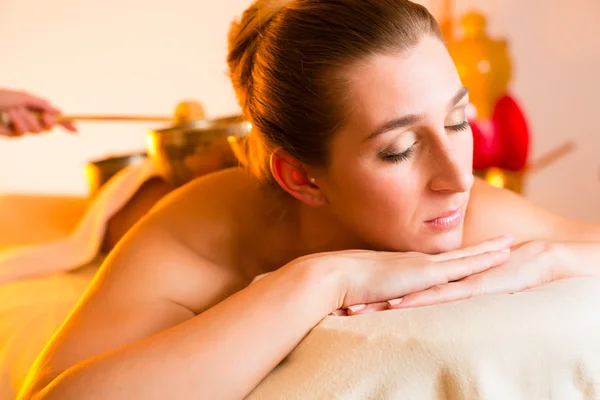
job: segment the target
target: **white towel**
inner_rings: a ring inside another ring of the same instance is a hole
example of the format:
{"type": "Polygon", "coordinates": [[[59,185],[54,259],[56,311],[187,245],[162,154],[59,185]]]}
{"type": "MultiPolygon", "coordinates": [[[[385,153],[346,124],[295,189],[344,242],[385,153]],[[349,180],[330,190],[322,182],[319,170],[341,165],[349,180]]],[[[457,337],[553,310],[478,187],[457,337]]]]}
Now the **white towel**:
{"type": "Polygon", "coordinates": [[[138,164],[132,165],[120,171],[106,183],[91,202],[83,216],[69,236],[56,240],[40,244],[24,246],[10,249],[0,252],[0,284],[20,279],[46,275],[75,269],[92,261],[97,255],[102,244],[107,223],[114,214],[124,207],[146,181],[158,174],[150,158],[138,164]]]}
{"type": "Polygon", "coordinates": [[[583,278],[559,281],[512,295],[497,295],[426,307],[388,311],[351,317],[326,317],[275,370],[271,372],[249,396],[247,400],[403,399],[432,400],[458,399],[471,400],[589,400],[600,399],[600,278],[583,278]]]}

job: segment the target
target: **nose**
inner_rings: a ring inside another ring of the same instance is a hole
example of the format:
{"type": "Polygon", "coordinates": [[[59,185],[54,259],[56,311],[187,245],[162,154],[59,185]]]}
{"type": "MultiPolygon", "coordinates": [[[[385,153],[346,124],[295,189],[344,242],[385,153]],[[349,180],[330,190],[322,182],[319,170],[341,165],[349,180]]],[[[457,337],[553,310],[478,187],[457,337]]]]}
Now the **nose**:
{"type": "Polygon", "coordinates": [[[432,174],[429,185],[431,190],[437,192],[446,192],[451,193],[466,192],[470,190],[474,182],[474,178],[470,164],[465,162],[461,162],[459,155],[451,142],[447,140],[436,145],[437,149],[431,153],[432,174]]]}

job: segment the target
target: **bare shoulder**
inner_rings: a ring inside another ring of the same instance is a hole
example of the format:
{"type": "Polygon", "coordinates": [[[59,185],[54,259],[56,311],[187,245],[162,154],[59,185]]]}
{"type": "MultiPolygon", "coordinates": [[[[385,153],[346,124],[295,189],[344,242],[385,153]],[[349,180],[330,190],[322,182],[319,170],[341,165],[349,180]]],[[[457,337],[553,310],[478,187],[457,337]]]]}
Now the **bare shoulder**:
{"type": "Polygon", "coordinates": [[[182,242],[187,244],[190,248],[206,257],[211,258],[215,255],[214,240],[233,244],[241,224],[250,213],[253,203],[251,199],[258,189],[257,182],[246,174],[239,168],[231,168],[211,174],[196,180],[176,190],[161,200],[154,209],[150,218],[150,225],[165,230],[182,242]]]}
{"type": "Polygon", "coordinates": [[[141,260],[143,252],[148,252],[150,247],[156,247],[159,254],[153,255],[153,260],[164,260],[156,268],[160,269],[162,274],[169,273],[163,269],[178,269],[178,275],[183,279],[177,280],[169,295],[170,299],[198,313],[221,300],[225,294],[231,294],[249,283],[239,267],[237,256],[245,232],[244,227],[253,224],[247,217],[254,214],[248,209],[252,208],[252,195],[257,186],[255,181],[238,168],[234,168],[221,171],[208,175],[174,191],[159,202],[147,218],[134,229],[129,236],[129,247],[137,249],[135,257],[141,260]],[[179,265],[175,266],[169,260],[179,260],[179,265]]]}
{"type": "Polygon", "coordinates": [[[537,205],[520,195],[508,190],[491,186],[482,179],[476,178],[472,191],[466,215],[464,231],[464,244],[468,245],[480,242],[483,240],[505,234],[515,234],[517,242],[541,239],[566,240],[584,239],[598,234],[600,228],[595,224],[574,220],[553,212],[537,205]]]}

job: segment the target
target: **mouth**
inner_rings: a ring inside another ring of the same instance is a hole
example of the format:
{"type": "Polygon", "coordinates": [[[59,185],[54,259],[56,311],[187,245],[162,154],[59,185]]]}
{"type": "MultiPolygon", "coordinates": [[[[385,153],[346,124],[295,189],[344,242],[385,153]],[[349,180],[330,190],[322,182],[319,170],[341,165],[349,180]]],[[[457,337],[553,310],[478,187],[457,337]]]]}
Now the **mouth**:
{"type": "Polygon", "coordinates": [[[425,224],[430,227],[438,229],[450,229],[455,227],[460,224],[464,216],[465,206],[463,203],[460,207],[447,211],[433,219],[425,221],[425,224]]]}

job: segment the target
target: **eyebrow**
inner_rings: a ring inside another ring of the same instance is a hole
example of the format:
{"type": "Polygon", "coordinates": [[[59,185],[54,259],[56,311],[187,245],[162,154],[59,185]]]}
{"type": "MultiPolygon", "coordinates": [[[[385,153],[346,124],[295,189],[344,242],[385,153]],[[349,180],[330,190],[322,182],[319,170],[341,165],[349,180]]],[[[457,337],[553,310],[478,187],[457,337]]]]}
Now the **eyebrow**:
{"type": "MultiPolygon", "coordinates": [[[[410,125],[417,123],[424,119],[425,115],[419,115],[411,114],[403,117],[391,120],[387,122],[378,128],[364,140],[370,140],[380,135],[393,130],[403,128],[410,125]]],[[[468,89],[463,86],[459,90],[453,97],[449,105],[449,109],[453,108],[458,103],[468,94],[468,89]]]]}

